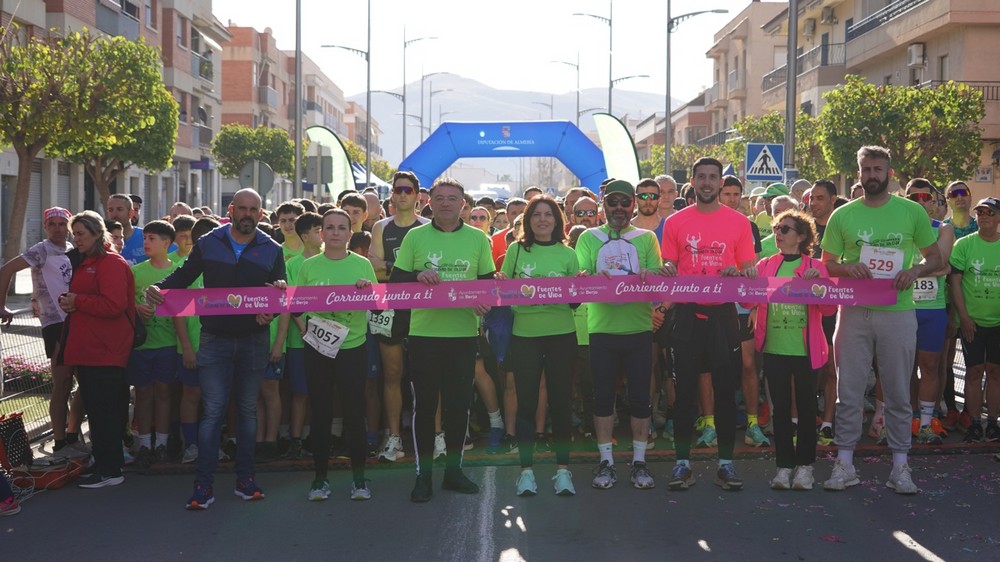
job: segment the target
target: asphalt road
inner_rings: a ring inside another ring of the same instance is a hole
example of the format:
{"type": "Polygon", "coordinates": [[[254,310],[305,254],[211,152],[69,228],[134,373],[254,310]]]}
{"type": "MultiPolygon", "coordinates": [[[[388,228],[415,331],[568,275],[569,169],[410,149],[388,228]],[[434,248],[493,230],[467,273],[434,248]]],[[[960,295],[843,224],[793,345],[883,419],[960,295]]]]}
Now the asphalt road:
{"type": "MultiPolygon", "coordinates": [[[[555,471],[551,462],[536,466],[540,495],[526,499],[515,496],[516,465],[467,467],[467,473],[483,487],[480,494],[471,497],[439,490],[441,471],[435,473],[435,495],[428,504],[411,504],[407,498],[413,483],[412,466],[380,466],[369,471],[374,498],[368,502],[349,502],[349,471],[331,472],[332,499],[315,504],[305,500],[311,478],[309,470],[262,472],[257,476],[268,497],[260,502],[242,502],[230,492],[232,473],[218,474],[215,505],[201,513],[182,509],[190,490],[191,474],[128,475],[123,486],[85,491],[74,486],[40,493],[24,502],[22,514],[0,519],[0,553],[4,560],[270,560],[449,560],[461,561],[614,560],[974,560],[978,562],[1000,559],[1000,531],[995,518],[1000,487],[1000,464],[991,453],[939,454],[911,456],[915,482],[923,489],[917,496],[898,496],[883,485],[889,471],[889,457],[877,454],[856,459],[863,483],[845,492],[774,492],[767,487],[775,466],[767,454],[736,461],[747,487],[741,492],[725,492],[712,484],[715,462],[700,460],[694,463],[698,484],[686,492],[669,492],[664,483],[673,463],[664,459],[649,463],[659,483],[655,489],[639,491],[629,486],[627,465],[619,460],[619,483],[609,491],[589,487],[591,463],[572,465],[578,494],[570,498],[554,496],[548,479],[555,471]]],[[[827,452],[815,466],[818,480],[827,477],[832,463],[827,452]]],[[[294,468],[308,468],[308,460],[294,468]]]]}

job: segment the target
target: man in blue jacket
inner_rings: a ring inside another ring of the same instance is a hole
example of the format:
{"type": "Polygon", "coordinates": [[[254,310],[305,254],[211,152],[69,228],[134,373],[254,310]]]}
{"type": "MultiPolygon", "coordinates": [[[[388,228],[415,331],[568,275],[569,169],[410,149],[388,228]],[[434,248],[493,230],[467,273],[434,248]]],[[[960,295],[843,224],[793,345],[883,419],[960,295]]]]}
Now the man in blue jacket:
{"type": "MultiPolygon", "coordinates": [[[[236,495],[245,501],[265,498],[254,478],[254,452],[256,441],[256,418],[257,396],[269,356],[269,324],[273,318],[273,314],[261,313],[256,315],[206,316],[201,318],[202,330],[197,358],[204,411],[199,428],[197,472],[193,494],[185,506],[190,510],[205,510],[214,502],[213,485],[223,422],[231,393],[237,409],[236,495]]],[[[146,288],[146,301],[154,306],[163,302],[162,289],[187,288],[202,274],[205,288],[259,287],[267,285],[284,288],[285,268],[281,246],[255,227],[262,216],[260,196],[250,188],[235,193],[229,208],[231,223],[217,228],[199,239],[183,266],[159,283],[146,288]]]]}

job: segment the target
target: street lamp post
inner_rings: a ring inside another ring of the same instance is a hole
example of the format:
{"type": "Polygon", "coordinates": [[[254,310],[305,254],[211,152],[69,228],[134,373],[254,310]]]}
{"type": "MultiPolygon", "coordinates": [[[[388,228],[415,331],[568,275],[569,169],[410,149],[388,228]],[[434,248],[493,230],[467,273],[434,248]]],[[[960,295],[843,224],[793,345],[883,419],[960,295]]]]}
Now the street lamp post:
{"type": "Polygon", "coordinates": [[[715,9],[688,13],[675,17],[671,17],[671,0],[667,0],[667,15],[666,54],[665,58],[666,62],[666,88],[664,131],[664,174],[671,175],[671,157],[670,150],[672,143],[672,128],[671,117],[672,113],[671,90],[670,33],[674,32],[681,22],[695,16],[707,13],[728,13],[728,9],[715,9]]]}
{"type": "Polygon", "coordinates": [[[433,88],[433,84],[432,81],[429,85],[429,98],[428,102],[429,112],[429,121],[428,130],[429,132],[433,130],[433,96],[438,93],[453,91],[451,88],[446,88],[435,90],[433,88]]]}
{"type": "Polygon", "coordinates": [[[590,17],[606,23],[609,28],[609,57],[608,80],[608,104],[607,109],[609,114],[612,113],[612,99],[613,81],[612,77],[613,69],[613,0],[609,0],[609,13],[607,17],[588,13],[574,13],[573,15],[590,17]]]}
{"type": "Polygon", "coordinates": [[[372,134],[371,117],[371,63],[370,59],[371,33],[371,2],[369,0],[368,5],[368,27],[367,50],[362,50],[350,47],[338,45],[322,45],[321,48],[336,48],[348,51],[364,58],[366,62],[366,70],[367,74],[366,83],[366,126],[365,148],[366,188],[370,183],[371,169],[370,165],[371,155],[371,138],[372,134]]]}
{"type": "MultiPolygon", "coordinates": [[[[410,39],[406,39],[406,28],[404,24],[403,33],[403,56],[402,60],[403,80],[402,98],[401,99],[403,106],[403,114],[407,113],[406,90],[407,92],[406,75],[406,50],[410,45],[419,41],[426,40],[437,39],[437,37],[421,37],[410,39]]],[[[401,161],[405,160],[407,152],[406,135],[406,126],[404,117],[402,136],[402,154],[401,161]]]]}
{"type": "MultiPolygon", "coordinates": [[[[550,102],[533,101],[532,103],[548,107],[550,110],[550,120],[554,120],[554,95],[551,95],[550,102]]],[[[547,187],[552,187],[553,171],[554,165],[551,158],[549,158],[547,168],[547,187]]]]}
{"type": "Polygon", "coordinates": [[[576,111],[577,113],[576,124],[579,129],[579,117],[581,113],[580,108],[580,64],[579,51],[577,54],[577,62],[575,63],[564,61],[558,61],[554,60],[550,62],[564,64],[573,67],[576,71],[576,111]]]}
{"type": "MultiPolygon", "coordinates": [[[[446,72],[433,72],[431,73],[423,74],[421,78],[421,107],[420,111],[421,133],[421,142],[424,142],[424,131],[430,132],[430,125],[424,126],[424,110],[425,109],[424,94],[425,90],[424,85],[424,81],[429,77],[440,74],[449,74],[446,72]]],[[[429,120],[432,121],[432,107],[428,111],[429,120]]]]}

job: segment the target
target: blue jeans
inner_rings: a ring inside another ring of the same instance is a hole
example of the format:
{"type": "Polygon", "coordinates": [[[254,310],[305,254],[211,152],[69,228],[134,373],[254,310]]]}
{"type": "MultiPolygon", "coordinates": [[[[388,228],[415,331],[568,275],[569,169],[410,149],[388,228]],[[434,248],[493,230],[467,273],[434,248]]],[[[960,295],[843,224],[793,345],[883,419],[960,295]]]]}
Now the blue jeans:
{"type": "Polygon", "coordinates": [[[199,380],[202,392],[203,414],[199,429],[196,483],[212,485],[218,462],[222,425],[226,418],[227,408],[231,395],[236,407],[237,426],[236,431],[237,449],[235,463],[237,478],[242,479],[253,476],[257,423],[257,398],[268,360],[269,333],[265,331],[241,337],[225,337],[202,331],[197,355],[199,380]]]}

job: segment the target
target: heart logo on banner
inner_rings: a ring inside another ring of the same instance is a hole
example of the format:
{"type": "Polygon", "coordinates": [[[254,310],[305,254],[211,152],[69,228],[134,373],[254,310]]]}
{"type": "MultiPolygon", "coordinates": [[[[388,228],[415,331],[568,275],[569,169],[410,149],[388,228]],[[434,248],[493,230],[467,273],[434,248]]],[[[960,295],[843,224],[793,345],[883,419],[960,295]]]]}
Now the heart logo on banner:
{"type": "Polygon", "coordinates": [[[533,298],[535,291],[535,287],[528,285],[521,285],[521,291],[522,295],[528,298],[533,298]]]}
{"type": "Polygon", "coordinates": [[[813,294],[816,296],[821,298],[824,297],[827,292],[827,287],[823,285],[813,284],[811,288],[813,294]]]}
{"type": "Polygon", "coordinates": [[[228,294],[227,300],[231,307],[235,308],[239,308],[241,304],[243,299],[242,295],[232,294],[228,294]]]}

